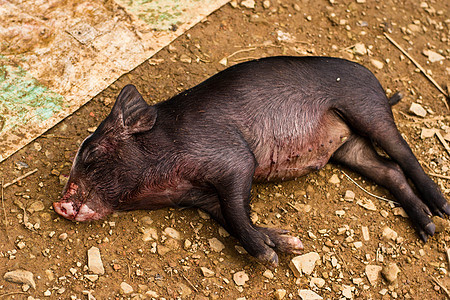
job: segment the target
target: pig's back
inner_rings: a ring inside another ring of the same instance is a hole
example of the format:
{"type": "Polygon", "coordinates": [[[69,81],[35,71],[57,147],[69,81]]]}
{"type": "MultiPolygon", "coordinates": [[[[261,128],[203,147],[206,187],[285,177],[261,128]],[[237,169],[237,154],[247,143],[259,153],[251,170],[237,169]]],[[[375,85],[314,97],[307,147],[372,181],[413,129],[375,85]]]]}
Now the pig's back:
{"type": "Polygon", "coordinates": [[[350,133],[350,129],[336,113],[334,108],[338,102],[348,101],[366,92],[367,86],[360,83],[372,82],[371,89],[382,89],[372,73],[360,65],[341,59],[322,57],[272,57],[236,65],[219,73],[191,89],[181,93],[168,101],[161,103],[163,107],[172,111],[171,118],[176,120],[172,125],[195,135],[199,135],[199,128],[210,128],[210,132],[204,136],[213,135],[215,140],[222,132],[235,128],[241,133],[258,162],[258,167],[255,172],[256,179],[261,180],[286,179],[300,176],[314,169],[318,169],[325,165],[334,151],[343,144],[350,133]]]}

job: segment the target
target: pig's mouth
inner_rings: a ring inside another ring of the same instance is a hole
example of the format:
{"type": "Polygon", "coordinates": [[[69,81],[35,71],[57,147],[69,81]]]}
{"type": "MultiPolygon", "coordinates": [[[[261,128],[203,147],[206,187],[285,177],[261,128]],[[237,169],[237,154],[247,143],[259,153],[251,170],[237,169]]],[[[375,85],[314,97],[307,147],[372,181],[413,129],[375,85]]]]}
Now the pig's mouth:
{"type": "Polygon", "coordinates": [[[60,215],[68,219],[75,221],[85,221],[96,220],[101,219],[104,215],[99,213],[91,208],[85,203],[76,200],[78,185],[70,183],[61,201],[53,203],[53,207],[55,211],[60,215]]]}

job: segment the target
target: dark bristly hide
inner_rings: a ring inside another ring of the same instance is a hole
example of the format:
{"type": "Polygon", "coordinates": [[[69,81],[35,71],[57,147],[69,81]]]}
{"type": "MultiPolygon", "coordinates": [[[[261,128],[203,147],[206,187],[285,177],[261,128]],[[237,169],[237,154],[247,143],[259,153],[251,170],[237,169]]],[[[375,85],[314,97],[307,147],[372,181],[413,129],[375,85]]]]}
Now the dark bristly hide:
{"type": "Polygon", "coordinates": [[[130,85],[123,88],[110,114],[82,144],[75,159],[67,186],[60,201],[54,203],[55,211],[68,219],[82,221],[99,219],[115,210],[152,209],[167,207],[197,207],[209,213],[225,228],[236,237],[248,252],[262,261],[277,266],[278,258],[275,250],[299,254],[303,247],[301,241],[283,230],[259,227],[251,223],[249,215],[249,203],[252,182],[288,180],[321,168],[330,160],[353,169],[388,189],[402,205],[423,240],[434,234],[435,226],[429,217],[433,214],[441,216],[450,213],[450,207],[435,183],[426,175],[409,147],[396,128],[390,105],[399,101],[401,97],[399,93],[388,99],[381,85],[371,72],[357,63],[331,57],[271,57],[239,64],[224,70],[200,84],[168,100],[152,106],[147,104],[134,86],[130,85]],[[390,158],[380,157],[373,147],[375,142],[390,158]],[[407,183],[409,178],[415,189],[407,183]]]}

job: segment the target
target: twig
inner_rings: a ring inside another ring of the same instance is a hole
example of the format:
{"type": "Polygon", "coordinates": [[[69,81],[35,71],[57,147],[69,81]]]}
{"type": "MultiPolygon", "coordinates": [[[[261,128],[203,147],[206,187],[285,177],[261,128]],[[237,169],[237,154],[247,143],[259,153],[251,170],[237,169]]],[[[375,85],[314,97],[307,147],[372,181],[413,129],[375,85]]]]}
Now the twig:
{"type": "Polygon", "coordinates": [[[445,140],[439,131],[435,131],[435,135],[437,136],[439,140],[443,145],[445,149],[448,153],[450,156],[450,147],[445,140]]]}
{"type": "Polygon", "coordinates": [[[200,292],[198,290],[192,283],[183,273],[179,272],[181,275],[192,288],[198,293],[200,292]]]}
{"type": "MultiPolygon", "coordinates": [[[[450,97],[440,85],[429,75],[426,72],[421,65],[410,56],[401,46],[386,33],[384,33],[384,34],[389,41],[395,46],[407,57],[414,63],[430,82],[434,84],[437,89],[444,95],[446,99],[449,99],[450,97]]],[[[446,107],[449,109],[449,107],[446,101],[444,101],[446,107]]]]}
{"type": "Polygon", "coordinates": [[[371,196],[377,199],[382,200],[387,202],[391,202],[398,203],[398,202],[392,200],[386,199],[388,198],[381,197],[371,193],[365,189],[361,186],[354,180],[348,175],[343,171],[341,170],[342,173],[352,182],[359,188],[371,196]]]}
{"type": "Polygon", "coordinates": [[[433,176],[439,178],[450,180],[450,176],[443,175],[434,173],[428,173],[428,175],[433,176]]]}
{"type": "Polygon", "coordinates": [[[0,295],[0,298],[5,297],[12,295],[21,294],[29,294],[25,292],[16,291],[18,292],[12,292],[0,295]]]}
{"type": "Polygon", "coordinates": [[[28,172],[21,176],[20,176],[12,181],[13,182],[7,183],[3,186],[3,184],[2,183],[2,187],[5,189],[11,185],[12,185],[21,180],[33,174],[39,170],[37,168],[33,170],[28,172]]]}
{"type": "Polygon", "coordinates": [[[447,262],[449,265],[450,268],[450,249],[446,247],[445,249],[446,251],[447,258],[447,262]]]}
{"type": "Polygon", "coordinates": [[[5,222],[5,232],[8,239],[9,241],[8,226],[8,221],[6,213],[6,210],[4,204],[4,182],[3,178],[2,178],[1,199],[2,206],[5,222]]]}
{"type": "Polygon", "coordinates": [[[447,288],[436,278],[431,275],[432,281],[438,285],[445,293],[448,299],[450,299],[450,294],[447,288]]]}
{"type": "Polygon", "coordinates": [[[238,58],[233,61],[237,62],[247,61],[249,60],[258,59],[258,57],[245,57],[241,58],[238,58]]]}
{"type": "Polygon", "coordinates": [[[298,212],[300,212],[300,210],[291,203],[289,202],[286,203],[298,212]]]}
{"type": "Polygon", "coordinates": [[[46,135],[41,135],[42,138],[52,138],[67,139],[71,139],[71,137],[61,136],[52,134],[48,134],[46,135]]]}
{"type": "Polygon", "coordinates": [[[251,48],[238,50],[233,53],[230,55],[226,57],[228,59],[239,53],[252,51],[258,49],[255,47],[253,47],[251,48]]]}

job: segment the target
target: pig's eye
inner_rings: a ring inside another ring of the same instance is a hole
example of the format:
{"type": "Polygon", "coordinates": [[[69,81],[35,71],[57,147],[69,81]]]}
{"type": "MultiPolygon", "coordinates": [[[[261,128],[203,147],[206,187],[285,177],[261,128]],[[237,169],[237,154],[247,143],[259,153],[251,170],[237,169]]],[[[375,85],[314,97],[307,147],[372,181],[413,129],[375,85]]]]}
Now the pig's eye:
{"type": "Polygon", "coordinates": [[[83,162],[88,165],[93,163],[94,162],[98,159],[100,153],[99,153],[98,149],[90,149],[90,150],[85,152],[85,154],[83,158],[83,162]]]}

